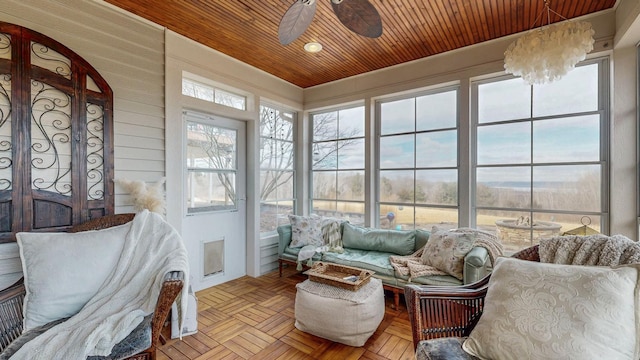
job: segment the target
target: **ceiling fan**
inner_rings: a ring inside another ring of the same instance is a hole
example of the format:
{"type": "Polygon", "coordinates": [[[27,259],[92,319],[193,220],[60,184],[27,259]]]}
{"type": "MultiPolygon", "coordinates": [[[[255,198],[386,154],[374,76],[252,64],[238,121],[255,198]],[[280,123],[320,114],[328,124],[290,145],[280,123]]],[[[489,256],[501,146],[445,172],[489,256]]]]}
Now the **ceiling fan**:
{"type": "MultiPolygon", "coordinates": [[[[367,0],[330,0],[334,12],[342,24],[352,31],[365,37],[376,38],[382,34],[382,22],[379,14],[373,5],[367,0]]],[[[292,42],[296,39],[308,28],[312,21],[316,10],[316,0],[298,0],[292,4],[282,18],[279,25],[278,34],[279,40],[282,45],[286,45],[292,42]]]]}

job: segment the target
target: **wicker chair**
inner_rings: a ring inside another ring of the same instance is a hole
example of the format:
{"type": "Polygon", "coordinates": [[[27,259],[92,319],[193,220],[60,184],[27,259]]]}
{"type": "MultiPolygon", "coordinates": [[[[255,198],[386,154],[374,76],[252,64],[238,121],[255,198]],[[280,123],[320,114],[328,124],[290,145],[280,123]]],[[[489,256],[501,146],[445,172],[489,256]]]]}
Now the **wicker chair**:
{"type": "MultiPolygon", "coordinates": [[[[167,318],[172,305],[184,285],[184,274],[180,272],[172,272],[165,275],[164,280],[151,321],[151,347],[135,355],[125,358],[129,360],[156,360],[156,349],[160,343],[164,344],[166,340],[161,336],[161,331],[167,318]]],[[[25,287],[22,279],[15,284],[6,289],[0,291],[0,354],[10,344],[22,334],[23,317],[22,307],[25,294],[25,287]]],[[[84,223],[72,227],[68,232],[76,232],[103,229],[127,223],[133,219],[134,214],[117,214],[90,220],[84,223]]],[[[92,357],[93,360],[100,357],[92,357]]]]}
{"type": "MultiPolygon", "coordinates": [[[[462,286],[429,286],[409,285],[405,286],[405,298],[411,323],[414,347],[417,348],[420,341],[448,337],[452,338],[468,336],[471,331],[478,321],[482,312],[490,275],[475,283],[462,286]]],[[[519,259],[539,262],[538,244],[520,251],[512,256],[519,259]]]]}

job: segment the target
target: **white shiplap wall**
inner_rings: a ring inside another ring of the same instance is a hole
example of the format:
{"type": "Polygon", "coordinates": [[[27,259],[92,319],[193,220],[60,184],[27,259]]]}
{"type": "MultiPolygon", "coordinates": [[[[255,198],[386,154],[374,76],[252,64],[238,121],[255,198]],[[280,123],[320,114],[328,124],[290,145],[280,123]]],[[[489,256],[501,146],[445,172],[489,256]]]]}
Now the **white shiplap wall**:
{"type": "MultiPolygon", "coordinates": [[[[155,182],[165,175],[164,154],[165,139],[164,126],[164,32],[162,28],[118,10],[101,1],[79,0],[2,0],[0,4],[0,21],[17,24],[39,32],[60,42],[80,55],[93,65],[112,87],[114,95],[114,111],[115,177],[155,182]]],[[[128,196],[116,186],[116,212],[128,212],[133,210],[128,196]]]]}

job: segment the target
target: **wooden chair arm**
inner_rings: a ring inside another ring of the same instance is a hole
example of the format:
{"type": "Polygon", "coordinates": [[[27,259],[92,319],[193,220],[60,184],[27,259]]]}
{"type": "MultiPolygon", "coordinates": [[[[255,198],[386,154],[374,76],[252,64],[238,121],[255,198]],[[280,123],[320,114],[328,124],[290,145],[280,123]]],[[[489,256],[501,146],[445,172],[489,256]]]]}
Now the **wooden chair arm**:
{"type": "Polygon", "coordinates": [[[412,334],[415,348],[421,340],[445,337],[454,337],[467,336],[476,324],[482,312],[487,289],[486,283],[471,289],[469,285],[476,285],[484,281],[488,282],[488,277],[474,284],[470,284],[466,287],[450,287],[407,285],[404,289],[406,303],[412,327],[412,334]]]}
{"type": "Polygon", "coordinates": [[[531,261],[540,262],[539,249],[539,245],[536,245],[529,247],[519,251],[513,254],[512,257],[518,259],[531,261]]]}
{"type": "Polygon", "coordinates": [[[0,353],[2,353],[7,346],[21,335],[23,327],[23,303],[25,295],[26,294],[23,279],[21,279],[10,287],[0,291],[0,353]]]}
{"type": "Polygon", "coordinates": [[[156,348],[161,340],[161,332],[173,303],[180,292],[183,288],[184,284],[184,273],[180,271],[166,273],[155,309],[152,321],[152,343],[151,348],[156,348]]]}
{"type": "MultiPolygon", "coordinates": [[[[21,335],[23,327],[23,301],[26,294],[23,279],[6,289],[0,291],[0,354],[10,344],[21,335]]],[[[161,339],[161,332],[173,303],[184,286],[184,272],[176,271],[165,274],[152,319],[152,344],[148,349],[128,359],[155,359],[156,348],[161,339]]],[[[129,222],[134,218],[135,213],[110,215],[92,220],[72,227],[67,232],[75,232],[104,229],[129,222]]]]}
{"type": "MultiPolygon", "coordinates": [[[[12,342],[21,335],[23,327],[23,301],[26,294],[23,279],[20,279],[17,283],[1,291],[0,292],[0,354],[12,342]]],[[[161,332],[172,305],[178,295],[184,286],[184,273],[177,271],[166,273],[159,295],[152,321],[152,344],[149,350],[155,349],[160,341],[161,332]]]]}

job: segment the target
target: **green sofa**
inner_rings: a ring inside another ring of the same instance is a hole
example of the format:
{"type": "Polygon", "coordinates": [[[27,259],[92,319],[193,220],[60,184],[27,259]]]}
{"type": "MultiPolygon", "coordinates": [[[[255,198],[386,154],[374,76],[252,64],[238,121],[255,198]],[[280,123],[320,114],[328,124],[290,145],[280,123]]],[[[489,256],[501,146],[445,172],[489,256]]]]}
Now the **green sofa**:
{"type": "MultiPolygon", "coordinates": [[[[342,224],[341,230],[344,249],[343,253],[329,252],[314,255],[313,261],[321,261],[350,266],[375,271],[374,277],[382,279],[384,289],[393,292],[395,307],[399,306],[399,296],[404,290],[404,286],[409,284],[409,278],[396,272],[389,260],[390,255],[410,255],[425,245],[429,239],[430,232],[425,230],[413,230],[409,231],[376,229],[359,227],[349,224],[342,224]]],[[[434,285],[459,285],[473,283],[481,279],[490,273],[491,264],[487,249],[480,247],[475,247],[464,257],[463,281],[449,275],[438,275],[417,277],[411,279],[411,284],[434,285]]],[[[297,265],[298,254],[301,248],[293,248],[289,246],[292,238],[292,225],[283,225],[276,228],[279,235],[278,257],[280,277],[282,275],[283,265],[288,264],[297,265]]]]}

